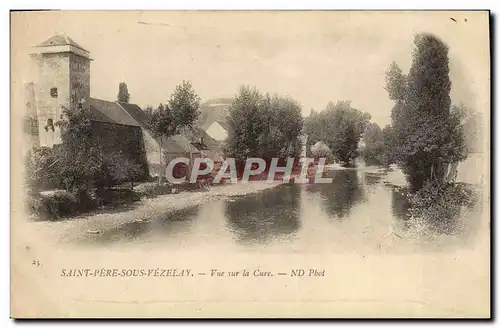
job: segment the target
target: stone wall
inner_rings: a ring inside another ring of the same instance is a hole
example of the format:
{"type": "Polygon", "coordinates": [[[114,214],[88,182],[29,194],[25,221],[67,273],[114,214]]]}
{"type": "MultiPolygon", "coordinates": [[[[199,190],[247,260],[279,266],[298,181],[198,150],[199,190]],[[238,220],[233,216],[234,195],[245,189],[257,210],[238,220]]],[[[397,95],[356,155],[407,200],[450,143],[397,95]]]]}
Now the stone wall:
{"type": "Polygon", "coordinates": [[[79,103],[82,101],[87,101],[90,97],[90,61],[86,58],[79,56],[75,54],[71,53],[70,56],[70,90],[70,105],[74,108],[78,108],[79,103]]]}
{"type": "MultiPolygon", "coordinates": [[[[132,163],[142,165],[142,171],[138,178],[143,179],[149,176],[149,169],[147,161],[143,134],[140,127],[128,126],[124,125],[100,122],[93,122],[93,138],[95,138],[103,148],[104,154],[110,154],[119,152],[132,163]]],[[[119,165],[124,163],[116,163],[119,165]]]]}
{"type": "Polygon", "coordinates": [[[69,76],[70,62],[68,54],[61,53],[59,54],[47,54],[31,55],[37,71],[35,75],[36,79],[34,82],[36,105],[39,127],[39,133],[40,145],[50,147],[61,142],[59,128],[53,124],[58,121],[63,111],[62,106],[69,106],[69,76]],[[48,127],[49,119],[52,125],[48,127]]]}

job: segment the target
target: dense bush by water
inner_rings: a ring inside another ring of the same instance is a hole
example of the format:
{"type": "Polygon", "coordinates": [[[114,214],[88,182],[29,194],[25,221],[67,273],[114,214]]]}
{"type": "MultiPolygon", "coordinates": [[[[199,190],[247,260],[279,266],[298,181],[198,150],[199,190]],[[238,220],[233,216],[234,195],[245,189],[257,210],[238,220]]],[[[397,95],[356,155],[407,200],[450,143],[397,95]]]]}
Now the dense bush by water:
{"type": "Polygon", "coordinates": [[[459,183],[447,183],[427,182],[421,189],[414,193],[409,193],[409,200],[410,206],[409,211],[412,217],[417,218],[421,218],[431,225],[440,232],[446,233],[451,231],[463,212],[466,208],[470,209],[474,207],[478,200],[478,195],[470,185],[459,183]]]}

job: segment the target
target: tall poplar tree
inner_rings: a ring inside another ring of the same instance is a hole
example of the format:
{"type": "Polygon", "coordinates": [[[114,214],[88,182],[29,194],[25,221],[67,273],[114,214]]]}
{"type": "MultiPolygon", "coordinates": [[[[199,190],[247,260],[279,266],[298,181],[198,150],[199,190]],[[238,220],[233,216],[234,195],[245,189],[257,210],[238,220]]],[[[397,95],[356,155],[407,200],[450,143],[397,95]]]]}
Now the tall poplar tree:
{"type": "Polygon", "coordinates": [[[121,82],[119,85],[119,92],[117,98],[118,101],[121,102],[128,103],[130,99],[130,96],[127,85],[125,82],[121,82]]]}
{"type": "Polygon", "coordinates": [[[397,151],[397,161],[407,176],[410,184],[414,189],[419,190],[428,180],[443,181],[449,164],[465,158],[463,143],[463,134],[458,116],[451,112],[451,107],[448,48],[442,41],[433,35],[427,34],[420,34],[415,37],[414,44],[413,61],[407,79],[396,64],[391,65],[386,77],[386,87],[390,98],[396,101],[392,114],[393,125],[397,151]]]}

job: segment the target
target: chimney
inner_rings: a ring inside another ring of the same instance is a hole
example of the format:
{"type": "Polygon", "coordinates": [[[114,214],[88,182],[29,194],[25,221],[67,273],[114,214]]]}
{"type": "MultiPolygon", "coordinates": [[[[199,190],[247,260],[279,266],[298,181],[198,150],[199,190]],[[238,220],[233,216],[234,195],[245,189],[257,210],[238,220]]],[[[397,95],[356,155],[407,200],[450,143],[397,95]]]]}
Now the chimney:
{"type": "Polygon", "coordinates": [[[204,141],[203,136],[200,136],[200,144],[203,146],[204,145],[204,141]]]}

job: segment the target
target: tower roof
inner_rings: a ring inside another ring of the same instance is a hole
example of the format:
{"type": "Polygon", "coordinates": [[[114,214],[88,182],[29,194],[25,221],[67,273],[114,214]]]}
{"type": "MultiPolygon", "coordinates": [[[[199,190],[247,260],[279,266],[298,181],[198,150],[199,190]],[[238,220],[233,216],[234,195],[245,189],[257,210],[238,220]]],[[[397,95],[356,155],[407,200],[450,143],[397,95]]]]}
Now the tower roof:
{"type": "Polygon", "coordinates": [[[66,52],[70,52],[78,55],[87,59],[92,60],[89,56],[89,51],[85,49],[64,33],[60,33],[50,37],[50,38],[34,47],[34,54],[62,53],[66,52]]]}
{"type": "Polygon", "coordinates": [[[51,37],[45,41],[37,45],[37,47],[42,47],[59,46],[70,45],[85,51],[87,52],[89,51],[85,49],[64,33],[60,33],[51,37]]]}

